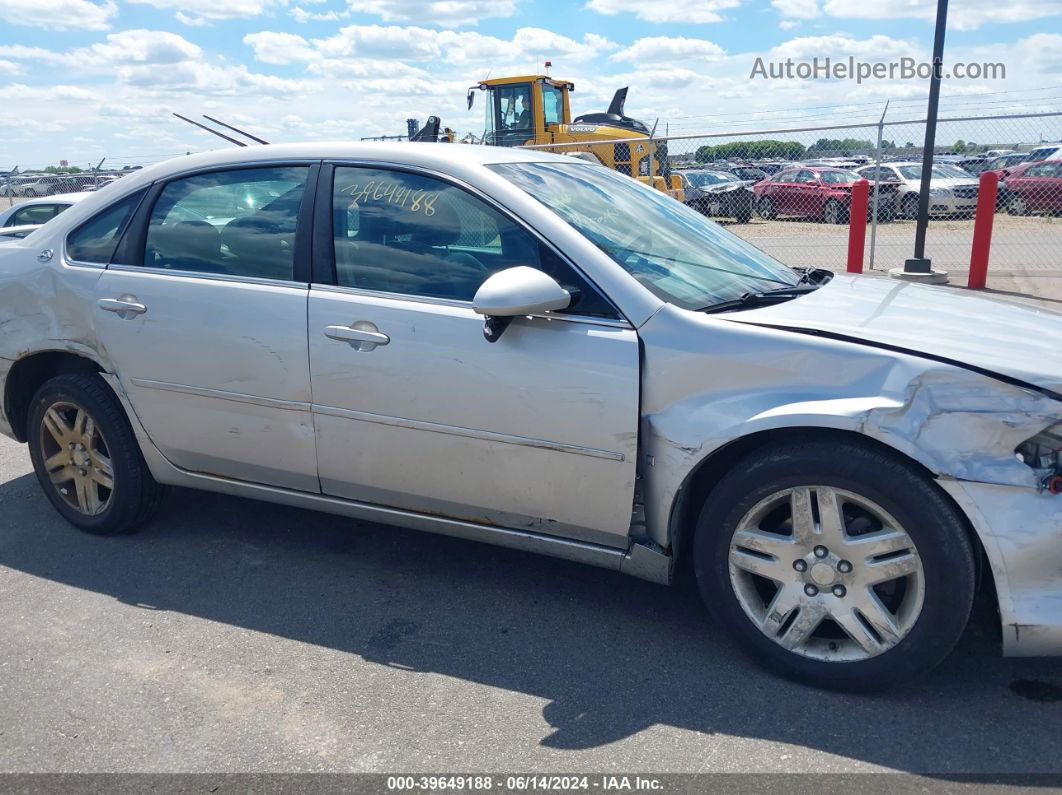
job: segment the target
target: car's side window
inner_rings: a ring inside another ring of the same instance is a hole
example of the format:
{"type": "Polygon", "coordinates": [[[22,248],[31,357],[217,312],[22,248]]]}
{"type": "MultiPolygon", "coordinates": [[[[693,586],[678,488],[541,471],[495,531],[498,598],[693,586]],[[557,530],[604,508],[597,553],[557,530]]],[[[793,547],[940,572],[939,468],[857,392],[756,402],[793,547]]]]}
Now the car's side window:
{"type": "Polygon", "coordinates": [[[309,169],[305,166],[250,168],[206,173],[174,180],[166,184],[152,209],[146,235],[144,266],[203,273],[284,280],[292,280],[296,227],[309,169]]]}
{"type": "Polygon", "coordinates": [[[471,301],[480,285],[495,272],[521,265],[537,268],[551,275],[563,286],[577,292],[578,297],[568,313],[617,318],[616,310],[591,285],[528,231],[463,188],[428,176],[400,171],[358,167],[336,167],[333,188],[333,232],[337,283],[344,287],[436,298],[471,301]]]}
{"type": "Polygon", "coordinates": [[[11,226],[35,224],[42,224],[54,217],[57,213],[57,209],[56,205],[34,205],[17,210],[8,220],[5,226],[11,226]]]}
{"type": "Polygon", "coordinates": [[[141,190],[111,205],[75,229],[68,237],[66,243],[66,251],[68,259],[79,262],[98,264],[105,264],[110,261],[132,216],[146,191],[141,190]]]}

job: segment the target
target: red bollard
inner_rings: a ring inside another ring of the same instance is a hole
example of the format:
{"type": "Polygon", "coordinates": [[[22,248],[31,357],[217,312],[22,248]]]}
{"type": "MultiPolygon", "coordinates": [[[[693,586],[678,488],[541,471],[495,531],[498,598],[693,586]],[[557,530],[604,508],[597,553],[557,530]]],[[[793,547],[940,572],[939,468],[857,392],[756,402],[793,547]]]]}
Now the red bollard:
{"type": "Polygon", "coordinates": [[[974,227],[968,284],[969,288],[980,289],[985,288],[986,284],[999,178],[995,171],[984,171],[980,177],[974,227]]]}
{"type": "Polygon", "coordinates": [[[860,179],[853,184],[849,213],[850,221],[847,262],[847,272],[859,274],[863,273],[863,261],[866,231],[869,194],[869,182],[865,179],[860,179]]]}

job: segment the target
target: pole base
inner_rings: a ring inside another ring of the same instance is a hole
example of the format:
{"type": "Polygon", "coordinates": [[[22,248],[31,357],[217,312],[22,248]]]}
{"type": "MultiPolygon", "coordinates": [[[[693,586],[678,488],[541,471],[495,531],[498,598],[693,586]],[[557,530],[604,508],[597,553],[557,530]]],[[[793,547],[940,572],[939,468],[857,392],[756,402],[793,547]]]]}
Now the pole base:
{"type": "Polygon", "coordinates": [[[902,268],[893,268],[888,271],[890,277],[901,280],[915,282],[925,284],[948,284],[948,272],[931,269],[927,271],[913,271],[902,268]]]}

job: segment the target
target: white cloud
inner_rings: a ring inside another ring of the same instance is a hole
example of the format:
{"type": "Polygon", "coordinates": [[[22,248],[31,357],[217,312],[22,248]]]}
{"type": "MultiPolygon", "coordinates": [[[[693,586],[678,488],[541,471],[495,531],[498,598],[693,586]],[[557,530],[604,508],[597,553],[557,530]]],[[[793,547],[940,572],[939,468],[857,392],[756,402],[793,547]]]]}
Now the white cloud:
{"type": "Polygon", "coordinates": [[[160,10],[173,10],[177,19],[184,24],[195,26],[218,20],[253,18],[274,10],[287,4],[287,0],[129,0],[129,2],[149,5],[160,10]]]}
{"type": "Polygon", "coordinates": [[[270,32],[266,31],[246,35],[243,39],[243,43],[252,47],[256,59],[264,63],[277,64],[287,64],[297,62],[308,62],[316,60],[320,57],[320,52],[313,48],[307,40],[301,36],[282,32],[270,32]]]}
{"type": "Polygon", "coordinates": [[[162,31],[140,30],[128,30],[107,35],[105,41],[67,52],[57,52],[43,48],[18,45],[0,45],[0,56],[23,60],[34,60],[49,64],[94,70],[109,69],[125,64],[170,64],[202,58],[203,52],[200,47],[176,34],[162,31]]]}
{"type": "Polygon", "coordinates": [[[869,60],[887,60],[906,55],[913,55],[921,51],[915,44],[881,35],[875,35],[867,39],[856,39],[843,34],[794,38],[771,49],[769,54],[776,59],[791,58],[795,60],[808,60],[817,56],[821,58],[825,56],[836,58],[850,55],[869,60]]]}
{"type": "Polygon", "coordinates": [[[111,64],[171,64],[203,57],[203,51],[199,46],[178,35],[170,32],[136,29],[106,35],[106,43],[98,43],[82,50],[75,51],[70,60],[75,63],[83,58],[93,62],[111,64]]]}
{"type": "Polygon", "coordinates": [[[0,59],[0,73],[13,74],[18,74],[24,71],[24,67],[20,64],[10,60],[0,59]]]}
{"type": "Polygon", "coordinates": [[[294,7],[291,12],[292,17],[299,23],[305,23],[311,21],[339,21],[346,13],[341,14],[333,10],[325,12],[311,12],[307,11],[301,7],[294,7]]]}
{"type": "Polygon", "coordinates": [[[96,102],[99,98],[97,94],[87,89],[71,85],[33,86],[17,83],[13,83],[0,87],[0,99],[7,101],[22,100],[50,100],[59,99],[74,102],[96,102]]]}
{"type": "Polygon", "coordinates": [[[801,19],[812,19],[820,15],[821,11],[818,0],[771,0],[772,5],[783,17],[801,19]]]}
{"type": "Polygon", "coordinates": [[[146,94],[162,97],[171,97],[173,92],[184,92],[194,95],[196,99],[206,95],[227,96],[242,96],[248,94],[261,96],[284,97],[315,92],[318,88],[313,82],[251,72],[244,66],[219,66],[198,61],[188,61],[177,64],[165,65],[137,65],[120,67],[118,71],[118,79],[123,84],[137,88],[146,94]]]}
{"type": "Polygon", "coordinates": [[[117,13],[117,5],[111,0],[92,2],[88,0],[0,0],[0,19],[13,24],[57,30],[101,30],[109,28],[109,20],[117,13]]]}
{"type": "Polygon", "coordinates": [[[516,11],[516,0],[347,0],[349,12],[371,14],[379,17],[385,22],[416,22],[422,24],[431,24],[449,28],[464,25],[476,25],[481,19],[512,16],[516,11]]]}
{"type": "Polygon", "coordinates": [[[738,7],[741,0],[657,0],[657,2],[645,2],[645,0],[589,0],[585,8],[606,15],[614,15],[622,13],[633,13],[641,20],[660,23],[669,22],[700,24],[720,22],[725,18],[718,12],[738,7]]]}
{"type": "MultiPolygon", "coordinates": [[[[948,26],[956,30],[973,30],[985,24],[1028,21],[1062,14],[1062,0],[1015,0],[1003,4],[996,0],[965,0],[949,5],[948,26]]],[[[876,0],[870,3],[854,3],[850,0],[826,0],[824,9],[827,14],[838,18],[885,19],[913,18],[932,22],[935,18],[936,0],[876,0]]]]}
{"type": "Polygon", "coordinates": [[[470,31],[434,30],[412,26],[351,25],[344,27],[331,37],[308,40],[295,34],[267,31],[246,35],[242,41],[253,49],[257,60],[273,64],[306,63],[334,59],[347,62],[366,59],[393,61],[442,61],[448,64],[489,64],[495,67],[519,63],[528,68],[539,68],[546,58],[568,61],[586,61],[618,46],[597,34],[588,34],[580,41],[540,28],[527,27],[518,29],[512,38],[507,40],[470,31]]]}
{"type": "Polygon", "coordinates": [[[612,56],[612,60],[640,63],[674,62],[681,63],[691,60],[715,60],[725,55],[723,48],[709,40],[678,37],[649,37],[640,39],[612,56]]]}

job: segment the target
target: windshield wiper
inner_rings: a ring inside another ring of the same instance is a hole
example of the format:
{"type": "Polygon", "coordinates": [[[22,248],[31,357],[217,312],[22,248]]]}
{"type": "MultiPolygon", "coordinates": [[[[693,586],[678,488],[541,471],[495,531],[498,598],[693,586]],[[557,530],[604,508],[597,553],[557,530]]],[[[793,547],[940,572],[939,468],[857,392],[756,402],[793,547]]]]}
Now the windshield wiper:
{"type": "Polygon", "coordinates": [[[803,284],[757,292],[748,292],[737,299],[720,302],[697,310],[706,313],[715,313],[771,305],[795,298],[817,290],[820,285],[803,284]]]}

